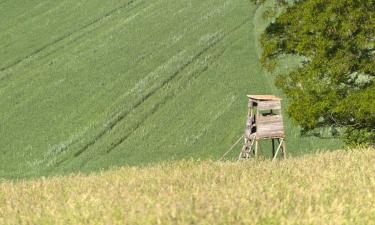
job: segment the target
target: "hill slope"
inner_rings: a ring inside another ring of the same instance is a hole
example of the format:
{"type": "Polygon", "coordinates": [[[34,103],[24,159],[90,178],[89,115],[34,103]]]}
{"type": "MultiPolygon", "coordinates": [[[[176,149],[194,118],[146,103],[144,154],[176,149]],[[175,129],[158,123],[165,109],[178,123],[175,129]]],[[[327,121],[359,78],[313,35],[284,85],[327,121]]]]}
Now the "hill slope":
{"type": "MultiPolygon", "coordinates": [[[[242,134],[246,113],[246,94],[278,93],[273,85],[273,77],[265,73],[259,64],[254,29],[255,6],[246,1],[234,0],[148,1],[140,0],[82,1],[62,1],[31,0],[27,1],[2,1],[0,7],[0,96],[0,177],[31,176],[59,172],[84,171],[126,164],[134,165],[167,160],[193,157],[198,158],[218,157],[242,134]]],[[[337,148],[337,141],[298,137],[300,132],[287,121],[288,151],[294,155],[318,148],[337,148]]]]}

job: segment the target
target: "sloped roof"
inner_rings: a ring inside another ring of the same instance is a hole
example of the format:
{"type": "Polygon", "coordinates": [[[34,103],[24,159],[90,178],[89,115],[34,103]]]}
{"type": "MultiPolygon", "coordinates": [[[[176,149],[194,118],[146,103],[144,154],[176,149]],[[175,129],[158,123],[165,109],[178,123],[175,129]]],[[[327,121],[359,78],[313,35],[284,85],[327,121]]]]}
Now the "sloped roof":
{"type": "Polygon", "coordinates": [[[264,101],[281,101],[282,99],[276,96],[272,95],[248,95],[246,96],[250,99],[264,101]]]}

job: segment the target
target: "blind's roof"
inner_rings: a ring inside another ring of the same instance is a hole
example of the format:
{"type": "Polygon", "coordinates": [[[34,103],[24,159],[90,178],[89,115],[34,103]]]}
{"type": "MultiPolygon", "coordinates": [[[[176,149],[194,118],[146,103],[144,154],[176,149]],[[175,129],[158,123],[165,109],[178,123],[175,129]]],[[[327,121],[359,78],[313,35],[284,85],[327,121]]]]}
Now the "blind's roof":
{"type": "Polygon", "coordinates": [[[272,95],[248,95],[246,96],[250,99],[264,101],[281,101],[282,99],[276,96],[272,95]]]}

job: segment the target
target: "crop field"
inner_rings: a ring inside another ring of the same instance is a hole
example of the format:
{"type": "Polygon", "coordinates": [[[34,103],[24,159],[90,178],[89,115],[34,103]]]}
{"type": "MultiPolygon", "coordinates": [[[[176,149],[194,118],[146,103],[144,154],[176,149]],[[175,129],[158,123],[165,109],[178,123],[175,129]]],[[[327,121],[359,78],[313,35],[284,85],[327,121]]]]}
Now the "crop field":
{"type": "Polygon", "coordinates": [[[240,163],[209,161],[186,161],[162,163],[154,166],[138,167],[125,167],[89,175],[75,175],[45,178],[23,181],[4,181],[0,183],[0,224],[182,224],[375,224],[375,152],[372,148],[321,153],[292,158],[274,163],[268,160],[244,161],[240,163]]]}
{"type": "MultiPolygon", "coordinates": [[[[218,159],[243,132],[246,114],[246,94],[280,94],[273,84],[273,75],[264,72],[258,60],[259,48],[257,37],[266,22],[252,3],[241,0],[189,0],[183,1],[161,0],[150,1],[142,0],[64,0],[58,1],[36,0],[2,0],[0,7],[0,177],[7,178],[27,177],[78,171],[86,172],[122,165],[139,165],[181,159],[218,159]]],[[[300,137],[299,130],[286,118],[288,152],[292,155],[299,155],[321,149],[337,149],[341,145],[337,140],[300,137]]]]}

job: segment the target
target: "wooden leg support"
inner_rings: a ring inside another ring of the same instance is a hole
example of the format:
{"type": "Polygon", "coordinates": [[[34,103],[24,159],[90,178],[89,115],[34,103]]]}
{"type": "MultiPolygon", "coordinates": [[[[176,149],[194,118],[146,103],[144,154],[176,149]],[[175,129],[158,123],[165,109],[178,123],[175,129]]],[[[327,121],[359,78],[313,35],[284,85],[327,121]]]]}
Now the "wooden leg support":
{"type": "MultiPolygon", "coordinates": [[[[251,139],[245,138],[245,143],[239,155],[238,160],[250,158],[252,153],[256,158],[258,156],[258,152],[260,148],[259,143],[259,141],[255,139],[251,139]]],[[[279,151],[281,151],[281,158],[285,159],[286,157],[286,143],[284,138],[279,138],[278,141],[278,145],[277,149],[275,149],[276,145],[275,139],[272,139],[272,161],[275,161],[278,155],[279,151]]]]}
{"type": "Polygon", "coordinates": [[[283,159],[286,159],[286,143],[284,139],[283,139],[282,154],[283,159]]]}
{"type": "MultiPolygon", "coordinates": [[[[277,157],[279,150],[284,147],[284,143],[283,145],[284,141],[284,138],[283,140],[282,138],[277,149],[274,156],[272,161],[275,161],[277,157]]],[[[284,150],[283,148],[282,153],[284,150]]]]}

